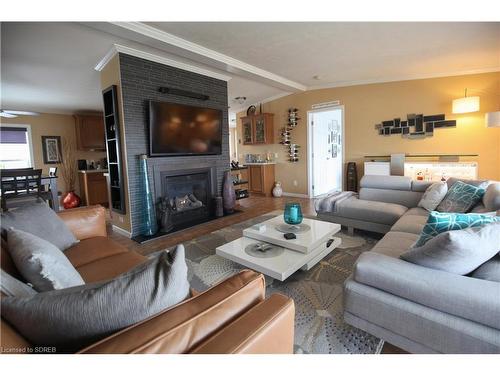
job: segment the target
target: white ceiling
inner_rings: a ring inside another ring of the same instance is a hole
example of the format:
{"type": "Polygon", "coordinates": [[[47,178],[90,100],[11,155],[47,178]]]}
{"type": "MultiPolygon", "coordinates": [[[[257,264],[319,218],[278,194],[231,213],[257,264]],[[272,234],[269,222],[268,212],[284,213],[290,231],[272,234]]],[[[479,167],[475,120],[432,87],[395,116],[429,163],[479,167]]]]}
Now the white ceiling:
{"type": "Polygon", "coordinates": [[[101,110],[99,74],[94,68],[98,61],[117,43],[152,52],[232,76],[228,84],[230,110],[238,110],[254,103],[305,87],[311,88],[396,80],[496,70],[500,70],[500,23],[148,23],[148,35],[143,35],[119,26],[102,23],[96,24],[48,23],[2,23],[1,68],[2,108],[62,113],[89,110],[101,110]],[[187,53],[194,43],[206,48],[212,59],[207,59],[200,53],[187,53]],[[165,32],[177,36],[184,49],[172,47],[171,39],[165,32]],[[247,96],[247,101],[242,107],[231,100],[238,96],[247,96]],[[313,79],[318,74],[321,80],[313,79]],[[150,31],[155,31],[154,39],[150,31]]]}
{"type": "Polygon", "coordinates": [[[307,86],[328,85],[365,81],[391,80],[408,77],[500,68],[500,23],[345,23],[250,23],[149,23],[154,27],[303,84],[307,86]],[[321,77],[319,81],[314,79],[315,74],[321,77]]]}

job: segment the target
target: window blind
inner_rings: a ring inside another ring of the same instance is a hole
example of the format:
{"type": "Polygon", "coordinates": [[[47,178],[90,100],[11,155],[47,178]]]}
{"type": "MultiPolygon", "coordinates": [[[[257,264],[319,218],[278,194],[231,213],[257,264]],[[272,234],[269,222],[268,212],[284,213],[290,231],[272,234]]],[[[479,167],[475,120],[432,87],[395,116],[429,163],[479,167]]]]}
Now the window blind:
{"type": "Polygon", "coordinates": [[[27,129],[19,127],[0,127],[0,144],[27,144],[27,129]]]}

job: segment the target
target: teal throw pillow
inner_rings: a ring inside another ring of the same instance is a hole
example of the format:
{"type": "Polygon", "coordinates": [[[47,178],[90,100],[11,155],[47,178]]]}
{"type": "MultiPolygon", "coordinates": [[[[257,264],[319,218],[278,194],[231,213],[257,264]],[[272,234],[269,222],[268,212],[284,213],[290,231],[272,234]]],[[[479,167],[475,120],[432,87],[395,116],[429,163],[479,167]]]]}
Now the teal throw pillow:
{"type": "Polygon", "coordinates": [[[471,210],[482,198],[485,192],[485,188],[480,188],[457,180],[452,186],[436,209],[438,212],[446,212],[465,213],[471,210]]]}
{"type": "Polygon", "coordinates": [[[495,216],[480,214],[475,214],[471,213],[467,214],[457,213],[444,213],[432,211],[429,216],[426,223],[423,228],[418,240],[413,247],[419,247],[424,245],[429,240],[441,233],[453,230],[460,230],[471,227],[475,227],[496,222],[500,222],[500,216],[495,216]]]}

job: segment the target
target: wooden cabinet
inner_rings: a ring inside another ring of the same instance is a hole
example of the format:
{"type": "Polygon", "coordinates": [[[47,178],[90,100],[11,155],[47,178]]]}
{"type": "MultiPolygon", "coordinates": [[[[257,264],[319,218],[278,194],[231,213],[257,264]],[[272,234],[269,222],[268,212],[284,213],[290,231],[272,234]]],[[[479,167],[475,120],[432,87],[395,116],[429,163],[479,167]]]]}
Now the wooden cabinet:
{"type": "Polygon", "coordinates": [[[243,117],[241,118],[242,124],[242,143],[246,145],[255,144],[273,144],[273,113],[262,113],[262,114],[243,117]]]}
{"type": "Polygon", "coordinates": [[[264,164],[262,165],[248,165],[249,188],[249,192],[268,197],[272,196],[272,190],[274,185],[275,179],[275,164],[264,164]]]}
{"type": "Polygon", "coordinates": [[[80,171],[79,175],[80,191],[81,196],[82,200],[82,204],[88,206],[98,204],[107,207],[109,206],[108,191],[106,178],[104,172],[96,171],[80,171]]]}
{"type": "Polygon", "coordinates": [[[78,150],[87,151],[105,151],[106,149],[105,145],[104,122],[102,115],[75,115],[76,127],[76,138],[78,150]]]}

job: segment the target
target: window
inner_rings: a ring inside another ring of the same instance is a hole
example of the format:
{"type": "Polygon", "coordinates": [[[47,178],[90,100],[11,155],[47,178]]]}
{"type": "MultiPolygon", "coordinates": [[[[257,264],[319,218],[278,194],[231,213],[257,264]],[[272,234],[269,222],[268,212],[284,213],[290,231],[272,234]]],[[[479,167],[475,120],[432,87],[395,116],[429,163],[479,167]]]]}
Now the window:
{"type": "Polygon", "coordinates": [[[10,125],[2,124],[0,127],[0,168],[3,169],[22,168],[33,167],[33,161],[31,137],[31,129],[29,125],[10,125]]]}

